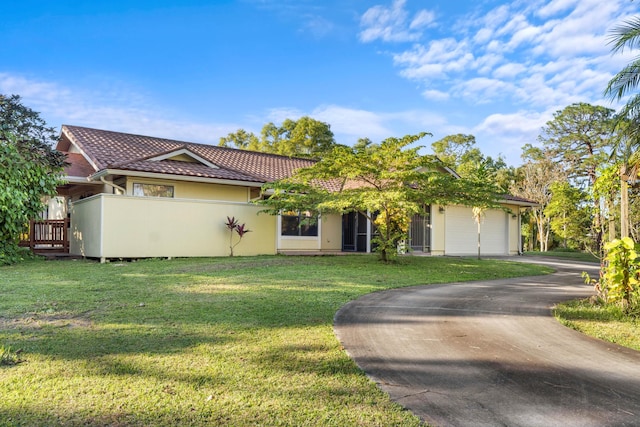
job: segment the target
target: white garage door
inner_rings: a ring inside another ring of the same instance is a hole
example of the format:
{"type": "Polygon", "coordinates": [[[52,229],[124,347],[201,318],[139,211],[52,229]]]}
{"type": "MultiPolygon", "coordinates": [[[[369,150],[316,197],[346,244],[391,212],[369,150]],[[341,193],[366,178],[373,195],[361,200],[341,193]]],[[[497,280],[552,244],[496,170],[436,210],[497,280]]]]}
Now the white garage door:
{"type": "MultiPolygon", "coordinates": [[[[471,207],[449,206],[446,208],[445,227],[445,255],[477,255],[477,225],[474,220],[471,207]]],[[[508,255],[507,213],[500,210],[490,210],[485,212],[484,218],[481,224],[481,255],[508,255]]]]}

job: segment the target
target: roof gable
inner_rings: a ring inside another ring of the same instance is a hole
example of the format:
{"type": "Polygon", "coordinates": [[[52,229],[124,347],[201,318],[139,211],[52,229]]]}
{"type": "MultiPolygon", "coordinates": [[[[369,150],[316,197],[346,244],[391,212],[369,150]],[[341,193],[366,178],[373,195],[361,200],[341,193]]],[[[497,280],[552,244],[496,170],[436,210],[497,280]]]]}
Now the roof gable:
{"type": "Polygon", "coordinates": [[[198,155],[186,147],[180,149],[171,151],[166,153],[155,156],[146,160],[153,161],[163,161],[167,160],[176,161],[180,161],[190,163],[198,163],[202,164],[211,168],[218,169],[219,167],[198,155]]]}
{"type": "Polygon", "coordinates": [[[179,141],[162,138],[116,132],[69,125],[63,125],[58,147],[69,151],[69,146],[73,145],[83,154],[98,173],[105,173],[112,170],[126,171],[127,175],[138,172],[177,175],[184,177],[192,177],[229,180],[258,183],[264,183],[291,176],[296,169],[310,166],[316,162],[311,160],[202,144],[179,141]]]}

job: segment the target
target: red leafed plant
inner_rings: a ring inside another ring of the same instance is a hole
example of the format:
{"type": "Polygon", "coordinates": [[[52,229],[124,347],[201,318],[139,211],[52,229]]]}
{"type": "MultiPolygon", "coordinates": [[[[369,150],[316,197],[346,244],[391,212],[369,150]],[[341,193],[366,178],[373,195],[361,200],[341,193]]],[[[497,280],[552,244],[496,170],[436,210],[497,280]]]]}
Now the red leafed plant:
{"type": "Polygon", "coordinates": [[[252,231],[247,228],[245,224],[239,224],[239,221],[234,218],[236,217],[227,217],[227,221],[224,225],[230,230],[230,256],[234,256],[234,249],[240,242],[245,234],[252,231]],[[234,245],[233,240],[234,231],[239,236],[238,240],[234,245]]]}

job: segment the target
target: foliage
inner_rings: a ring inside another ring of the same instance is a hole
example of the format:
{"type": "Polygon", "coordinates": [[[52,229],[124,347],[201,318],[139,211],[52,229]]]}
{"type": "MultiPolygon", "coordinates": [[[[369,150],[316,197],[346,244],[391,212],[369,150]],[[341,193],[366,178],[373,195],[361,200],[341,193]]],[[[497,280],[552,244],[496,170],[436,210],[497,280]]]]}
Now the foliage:
{"type": "Polygon", "coordinates": [[[239,221],[235,219],[235,217],[227,217],[227,221],[225,224],[230,233],[230,242],[229,240],[230,256],[233,257],[234,255],[234,250],[236,246],[240,243],[242,239],[245,234],[251,232],[244,223],[239,225],[239,221]],[[234,232],[239,236],[238,240],[234,245],[233,240],[234,232]]]}
{"type": "Polygon", "coordinates": [[[55,195],[57,185],[61,184],[61,173],[64,162],[64,155],[52,149],[51,145],[55,139],[54,129],[47,127],[39,114],[22,105],[19,95],[8,96],[0,95],[0,265],[15,263],[21,259],[18,244],[19,239],[30,219],[37,219],[43,208],[42,197],[46,195],[55,195]]]}
{"type": "Polygon", "coordinates": [[[420,213],[430,204],[460,204],[470,206],[497,207],[497,189],[489,183],[457,178],[443,170],[441,162],[433,156],[423,156],[419,154],[420,147],[408,147],[428,134],[421,133],[417,135],[407,135],[401,138],[387,138],[379,144],[365,142],[352,147],[338,146],[311,167],[298,170],[292,177],[264,185],[263,190],[268,193],[273,191],[269,198],[257,202],[267,207],[266,211],[275,214],[284,211],[312,211],[316,213],[334,212],[340,214],[356,211],[367,217],[378,229],[373,240],[383,261],[387,261],[395,255],[398,243],[407,237],[409,220],[413,214],[420,213]]]}
{"type": "Polygon", "coordinates": [[[604,264],[598,281],[592,280],[588,275],[584,274],[586,281],[594,284],[599,296],[605,304],[619,304],[629,313],[640,314],[640,258],[638,254],[639,247],[629,237],[617,239],[605,244],[606,255],[604,264]]]}
{"type": "MultiPolygon", "coordinates": [[[[628,95],[631,95],[618,115],[629,123],[630,126],[624,131],[637,144],[640,139],[640,94],[634,93],[640,83],[640,57],[636,56],[631,62],[622,68],[609,82],[605,90],[605,95],[615,100],[619,100],[628,95]]],[[[612,52],[617,53],[623,53],[625,49],[634,50],[640,47],[640,17],[635,16],[618,25],[611,30],[610,39],[612,45],[612,52]]]]}
{"type": "MultiPolygon", "coordinates": [[[[607,160],[609,150],[614,144],[613,110],[600,106],[595,106],[585,103],[574,103],[555,113],[553,120],[547,122],[538,140],[543,143],[544,149],[554,161],[559,162],[565,169],[569,177],[577,187],[585,188],[589,196],[596,181],[598,167],[607,160]]],[[[594,250],[599,254],[602,249],[602,226],[604,222],[600,208],[601,201],[592,196],[593,222],[591,233],[594,238],[594,250]]]]}
{"type": "Polygon", "coordinates": [[[179,426],[248,425],[422,426],[418,418],[391,401],[350,359],[333,332],[333,318],[339,307],[365,294],[385,289],[426,284],[534,275],[551,272],[547,267],[524,263],[444,257],[403,257],[391,265],[382,264],[372,255],[307,257],[276,256],[158,260],[145,260],[131,263],[55,262],[33,261],[0,268],[0,342],[23,350],[20,356],[30,361],[0,372],[0,425],[33,426],[179,426]]]}
{"type": "Polygon", "coordinates": [[[550,225],[551,229],[563,242],[563,248],[584,249],[587,245],[584,229],[588,229],[590,222],[590,215],[587,208],[584,204],[586,197],[584,193],[577,188],[571,186],[568,182],[557,181],[550,184],[551,197],[544,211],[544,215],[550,218],[550,225]]]}
{"type": "Polygon", "coordinates": [[[495,183],[502,193],[507,193],[514,172],[513,168],[508,168],[502,156],[494,159],[490,156],[486,156],[475,146],[476,142],[474,135],[455,134],[447,136],[431,144],[434,153],[446,166],[456,171],[461,177],[481,181],[491,181],[495,183]]]}
{"type": "Polygon", "coordinates": [[[220,139],[219,145],[227,147],[232,146],[240,149],[270,153],[289,156],[314,158],[318,158],[334,147],[336,143],[329,124],[305,116],[297,120],[286,119],[280,127],[271,122],[264,125],[259,138],[253,133],[241,129],[220,139]]]}
{"type": "Polygon", "coordinates": [[[555,161],[561,162],[568,172],[568,176],[573,179],[580,185],[592,186],[595,181],[597,167],[608,158],[608,149],[612,146],[613,126],[613,110],[600,106],[595,106],[585,103],[574,103],[554,113],[554,119],[546,123],[539,138],[545,149],[555,161]]]}
{"type": "Polygon", "coordinates": [[[539,206],[532,207],[530,211],[530,218],[534,221],[531,225],[531,230],[535,229],[536,233],[531,233],[533,237],[537,237],[539,248],[541,252],[546,252],[548,248],[551,218],[545,214],[545,209],[550,202],[552,197],[551,186],[556,182],[561,182],[565,180],[566,176],[564,171],[558,163],[540,153],[533,151],[537,154],[526,161],[526,163],[519,168],[517,172],[518,179],[513,183],[510,189],[512,194],[537,202],[539,206]]]}

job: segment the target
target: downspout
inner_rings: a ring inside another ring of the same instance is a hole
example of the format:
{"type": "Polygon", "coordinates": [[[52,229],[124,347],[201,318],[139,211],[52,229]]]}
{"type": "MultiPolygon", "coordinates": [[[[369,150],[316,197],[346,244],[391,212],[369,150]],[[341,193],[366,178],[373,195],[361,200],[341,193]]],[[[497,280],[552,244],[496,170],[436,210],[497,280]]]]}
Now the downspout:
{"type": "Polygon", "coordinates": [[[100,181],[106,185],[111,187],[121,192],[122,192],[123,195],[126,194],[126,189],[124,189],[121,187],[113,183],[106,180],[105,179],[102,175],[100,178],[100,181]]]}

